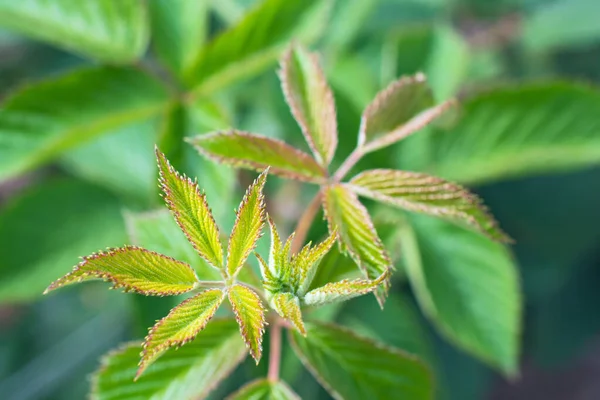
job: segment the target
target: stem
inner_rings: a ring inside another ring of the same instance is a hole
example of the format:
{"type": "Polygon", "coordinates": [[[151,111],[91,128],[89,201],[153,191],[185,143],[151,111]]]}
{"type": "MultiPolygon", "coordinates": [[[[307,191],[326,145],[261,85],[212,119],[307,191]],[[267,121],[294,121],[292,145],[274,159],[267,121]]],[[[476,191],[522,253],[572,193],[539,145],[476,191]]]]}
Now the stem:
{"type": "Polygon", "coordinates": [[[346,159],[338,169],[333,177],[333,182],[340,182],[346,175],[355,164],[362,158],[364,154],[361,147],[356,147],[353,151],[346,159]]]}
{"type": "Polygon", "coordinates": [[[278,317],[273,322],[270,329],[270,340],[269,363],[267,379],[272,382],[277,382],[279,379],[279,374],[281,358],[281,343],[282,327],[278,317]]]}
{"type": "Polygon", "coordinates": [[[322,195],[320,190],[311,201],[299,220],[294,231],[295,235],[291,247],[291,253],[294,254],[300,250],[304,243],[308,234],[310,228],[321,206],[321,199],[322,195]]]}

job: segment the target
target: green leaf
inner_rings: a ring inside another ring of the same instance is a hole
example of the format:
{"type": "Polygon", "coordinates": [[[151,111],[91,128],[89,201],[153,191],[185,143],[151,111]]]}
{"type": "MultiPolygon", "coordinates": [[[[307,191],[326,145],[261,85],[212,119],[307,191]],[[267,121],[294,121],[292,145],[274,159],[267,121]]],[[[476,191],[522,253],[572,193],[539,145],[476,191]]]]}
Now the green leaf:
{"type": "Polygon", "coordinates": [[[16,93],[5,102],[0,114],[0,179],[15,175],[52,159],[62,152],[97,136],[134,123],[144,121],[163,112],[167,104],[167,92],[161,85],[142,72],[134,69],[120,69],[107,67],[80,70],[55,79],[35,84],[16,93]]]}
{"type": "MultiPolygon", "coordinates": [[[[376,279],[382,276],[392,267],[390,259],[377,233],[367,210],[359,201],[355,194],[341,184],[326,187],[323,195],[324,208],[330,232],[337,230],[341,248],[349,253],[368,279],[376,279]]],[[[382,306],[390,283],[386,281],[375,293],[378,301],[382,306]]]]}
{"type": "Polygon", "coordinates": [[[223,261],[223,251],[219,236],[219,230],[213,217],[205,196],[200,190],[197,183],[179,174],[170,164],[163,153],[157,147],[156,152],[160,175],[160,181],[164,194],[164,198],[167,204],[179,226],[200,256],[217,269],[224,270],[223,261]]]}
{"type": "Polygon", "coordinates": [[[140,344],[130,344],[117,351],[107,354],[102,360],[100,369],[93,375],[91,400],[125,400],[148,399],[160,400],[204,398],[240,363],[247,353],[244,344],[239,335],[237,325],[233,319],[217,320],[213,321],[192,341],[177,351],[168,352],[154,362],[135,383],[134,380],[142,348],[140,344]]]}
{"type": "Polygon", "coordinates": [[[42,40],[58,46],[101,61],[113,63],[128,63],[140,58],[146,49],[149,33],[145,8],[140,0],[99,0],[89,1],[67,0],[22,0],[18,1],[0,0],[0,26],[31,37],[35,39],[42,40]]]}
{"type": "Polygon", "coordinates": [[[292,37],[303,39],[309,39],[319,32],[321,27],[319,22],[327,10],[327,2],[319,0],[315,1],[295,0],[264,0],[244,17],[238,24],[223,33],[210,43],[206,47],[195,61],[187,77],[188,84],[195,86],[194,95],[207,95],[227,85],[231,82],[260,71],[276,60],[283,48],[292,37]]]}
{"type": "Polygon", "coordinates": [[[344,301],[372,292],[388,278],[388,272],[384,272],[377,280],[366,280],[362,279],[350,280],[344,280],[337,282],[327,284],[319,288],[311,290],[304,296],[303,300],[304,304],[312,306],[319,306],[331,303],[344,301]]]}
{"type": "Polygon", "coordinates": [[[303,133],[305,138],[318,162],[325,167],[329,165],[334,155],[337,145],[337,125],[335,105],[332,91],[328,84],[321,68],[316,54],[312,54],[300,46],[292,46],[281,60],[281,69],[279,74],[286,100],[303,133]]]}
{"type": "Polygon", "coordinates": [[[258,295],[251,289],[243,285],[237,284],[229,288],[228,296],[242,335],[251,355],[258,365],[262,352],[262,338],[264,331],[265,323],[264,308],[258,295]]]}
{"type": "Polygon", "coordinates": [[[201,154],[217,162],[228,164],[235,167],[255,170],[259,171],[269,167],[272,173],[280,176],[298,180],[318,183],[323,182],[326,175],[325,170],[309,155],[279,140],[236,130],[228,132],[218,132],[196,136],[188,140],[201,154]]]}
{"type": "Polygon", "coordinates": [[[227,397],[226,400],[300,400],[300,397],[283,381],[272,382],[266,379],[258,379],[247,384],[234,393],[227,397]]]}
{"type": "Polygon", "coordinates": [[[158,322],[150,329],[143,345],[142,357],[140,361],[138,370],[136,375],[136,379],[140,377],[146,368],[162,355],[165,351],[174,346],[181,346],[195,338],[198,333],[204,329],[209,321],[213,316],[225,297],[225,293],[219,289],[208,289],[186,300],[171,310],[169,314],[158,322]]]}
{"type": "Polygon", "coordinates": [[[416,400],[433,398],[433,382],[428,368],[416,358],[405,353],[357,335],[351,331],[338,326],[319,323],[307,323],[308,335],[304,338],[294,331],[290,331],[291,343],[296,353],[306,367],[328,392],[336,399],[359,399],[388,400],[392,393],[394,398],[416,400]]]}
{"type": "Polygon", "coordinates": [[[335,230],[330,233],[329,237],[315,247],[311,247],[310,243],[305,246],[300,253],[292,258],[292,263],[295,270],[293,273],[294,280],[293,285],[299,295],[302,296],[308,291],[320,266],[322,260],[329,252],[335,243],[337,236],[337,231],[335,230]]]}
{"type": "Polygon", "coordinates": [[[270,302],[275,311],[283,318],[291,322],[302,335],[306,336],[306,330],[303,321],[298,297],[291,293],[277,293],[272,298],[270,302]]]}
{"type": "Polygon", "coordinates": [[[522,301],[517,270],[506,248],[482,236],[443,221],[421,216],[411,218],[415,232],[408,227],[403,228],[403,243],[405,263],[409,279],[422,309],[446,337],[473,355],[511,375],[517,373],[521,324],[522,301]]]}
{"type": "Polygon", "coordinates": [[[427,174],[405,171],[382,169],[366,170],[350,180],[350,188],[360,195],[404,209],[465,223],[485,234],[492,239],[500,241],[511,241],[499,227],[493,216],[489,214],[479,198],[461,186],[427,174]]]}
{"type": "Polygon", "coordinates": [[[247,190],[241,203],[236,213],[236,220],[229,241],[227,259],[227,270],[228,274],[231,278],[235,277],[246,261],[249,255],[256,246],[256,244],[262,233],[265,217],[265,205],[263,191],[268,170],[264,170],[247,190]]]}
{"type": "Polygon", "coordinates": [[[208,29],[208,16],[209,0],[151,0],[148,5],[152,21],[153,43],[156,52],[161,59],[179,78],[183,78],[198,56],[205,41],[208,29]]]}
{"type": "Polygon", "coordinates": [[[600,115],[600,91],[591,87],[570,83],[553,82],[522,85],[497,89],[474,97],[464,103],[463,117],[450,132],[440,132],[432,138],[434,158],[436,162],[433,169],[436,174],[455,181],[473,183],[484,182],[515,177],[570,170],[600,163],[600,115]]]}
{"type": "Polygon", "coordinates": [[[120,248],[112,249],[87,256],[68,274],[54,282],[45,290],[44,294],[67,285],[87,280],[100,279],[109,281],[113,284],[113,288],[122,288],[127,292],[133,292],[145,295],[155,295],[159,296],[180,294],[193,290],[198,279],[194,271],[189,265],[158,253],[134,246],[127,246],[120,248]]]}

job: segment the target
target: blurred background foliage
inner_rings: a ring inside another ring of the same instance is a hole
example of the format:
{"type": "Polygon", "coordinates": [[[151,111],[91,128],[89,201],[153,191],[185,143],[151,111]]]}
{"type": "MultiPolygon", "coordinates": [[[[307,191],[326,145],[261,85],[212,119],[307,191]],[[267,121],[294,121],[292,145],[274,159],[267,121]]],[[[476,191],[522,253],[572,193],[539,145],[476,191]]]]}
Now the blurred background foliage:
{"type": "MultiPolygon", "coordinates": [[[[425,170],[469,185],[482,196],[515,242],[513,248],[525,295],[520,378],[510,382],[442,339],[419,312],[403,273],[398,273],[386,309],[380,313],[372,297],[358,298],[330,315],[364,333],[420,355],[435,367],[440,399],[599,399],[600,317],[596,310],[600,300],[600,168],[600,3],[596,0],[369,0],[306,1],[311,7],[282,5],[285,1],[267,0],[274,11],[268,20],[238,25],[258,0],[165,1],[122,0],[117,11],[116,0],[72,1],[0,0],[0,92],[4,102],[0,114],[0,392],[3,399],[81,399],[88,390],[88,375],[97,367],[99,356],[123,341],[144,336],[146,327],[167,312],[173,300],[116,295],[101,284],[85,284],[42,299],[43,289],[85,255],[104,247],[135,243],[187,260],[167,215],[153,212],[159,205],[153,147],[158,142],[179,168],[198,178],[221,224],[231,227],[236,198],[252,175],[209,163],[181,141],[185,136],[233,126],[279,138],[303,147],[300,132],[286,107],[274,72],[278,55],[291,38],[306,41],[319,52],[336,97],[341,139],[335,164],[354,146],[361,111],[378,90],[400,75],[425,71],[439,101],[457,95],[464,103],[456,115],[386,151],[367,157],[361,166],[425,170]],[[235,40],[211,42],[219,33],[237,26],[235,40]],[[159,84],[151,76],[166,77],[167,86],[159,84]],[[68,4],[66,15],[53,3],[68,4]],[[230,66],[228,74],[217,74],[223,66],[230,66]]],[[[267,187],[271,210],[290,230],[312,193],[299,184],[272,178],[267,187]]],[[[284,355],[283,376],[304,398],[327,398],[326,394],[289,353],[284,355]]],[[[399,266],[402,262],[396,216],[387,209],[373,209],[379,231],[399,266]]],[[[250,378],[266,374],[264,362],[257,368],[247,362],[211,396],[219,399],[250,378]]],[[[450,260],[431,250],[427,258],[435,267],[454,268],[450,260]]],[[[310,235],[317,239],[326,229],[317,223],[310,235]]],[[[429,246],[452,246],[428,237],[429,246]]],[[[471,257],[467,243],[460,257],[471,257]]]]}

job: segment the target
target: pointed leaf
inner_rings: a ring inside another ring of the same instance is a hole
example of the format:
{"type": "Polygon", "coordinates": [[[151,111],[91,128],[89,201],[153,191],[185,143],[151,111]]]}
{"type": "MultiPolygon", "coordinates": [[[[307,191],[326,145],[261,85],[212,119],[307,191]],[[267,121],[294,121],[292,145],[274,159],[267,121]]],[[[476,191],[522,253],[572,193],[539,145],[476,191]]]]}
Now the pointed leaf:
{"type": "Polygon", "coordinates": [[[365,171],[354,177],[350,182],[351,188],[360,195],[390,204],[407,210],[436,216],[465,223],[482,232],[494,240],[503,241],[510,241],[507,236],[499,227],[493,216],[489,214],[479,198],[461,186],[427,174],[404,171],[380,169],[365,171]]]}
{"type": "Polygon", "coordinates": [[[142,348],[141,344],[133,343],[106,355],[102,360],[100,369],[93,375],[91,400],[133,400],[146,399],[161,400],[184,399],[205,399],[208,393],[232,372],[247,354],[245,346],[239,335],[237,324],[233,319],[220,320],[216,319],[209,324],[194,340],[176,351],[168,352],[153,363],[137,381],[134,380],[142,348]]]}
{"type": "Polygon", "coordinates": [[[247,384],[237,391],[226,398],[226,400],[300,400],[300,397],[283,381],[272,382],[266,379],[258,379],[247,384]]]}
{"type": "Polygon", "coordinates": [[[308,143],[315,157],[321,165],[326,167],[332,161],[337,145],[337,124],[335,106],[332,90],[328,85],[324,74],[319,64],[316,54],[312,54],[299,45],[290,48],[283,58],[281,64],[281,69],[279,74],[286,100],[308,143]]]}
{"type": "Polygon", "coordinates": [[[140,377],[146,368],[162,355],[165,351],[174,346],[181,346],[194,339],[199,332],[203,330],[222,302],[225,295],[223,291],[219,289],[209,289],[198,294],[186,300],[171,310],[169,314],[158,322],[150,329],[143,345],[142,357],[139,364],[139,368],[136,375],[136,379],[140,377]]]}
{"type": "Polygon", "coordinates": [[[246,261],[250,253],[255,247],[257,241],[261,235],[265,217],[265,207],[263,189],[268,171],[264,170],[260,175],[247,190],[237,212],[236,220],[229,241],[227,259],[227,272],[230,277],[235,277],[246,261]]]}
{"type": "Polygon", "coordinates": [[[331,303],[345,301],[374,291],[378,285],[382,284],[388,277],[386,272],[375,280],[366,280],[362,279],[350,280],[346,279],[341,281],[327,284],[319,288],[311,290],[304,296],[303,300],[304,304],[314,306],[319,306],[331,303]]]}
{"type": "MultiPolygon", "coordinates": [[[[342,249],[349,252],[351,256],[359,266],[367,278],[376,279],[382,276],[386,271],[392,267],[390,259],[373,225],[371,218],[366,209],[359,201],[355,194],[341,184],[326,187],[324,194],[324,208],[330,231],[337,230],[342,249]]],[[[383,304],[389,283],[386,281],[375,293],[380,305],[383,304]]]]}
{"type": "Polygon", "coordinates": [[[113,283],[113,288],[123,288],[127,291],[148,295],[156,295],[160,296],[181,294],[192,290],[198,280],[194,271],[189,265],[158,253],[134,246],[126,246],[122,248],[111,249],[105,252],[99,252],[83,258],[83,261],[74,267],[73,271],[52,283],[43,293],[47,293],[64,286],[86,280],[103,279],[113,283]]]}
{"type": "Polygon", "coordinates": [[[272,306],[281,317],[291,322],[302,335],[306,336],[306,330],[303,322],[299,299],[291,293],[279,293],[274,295],[270,302],[272,306]]]}
{"type": "Polygon", "coordinates": [[[273,174],[292,179],[317,183],[325,181],[326,171],[309,155],[281,141],[259,135],[234,130],[229,132],[218,132],[196,136],[188,140],[201,154],[215,161],[236,167],[260,171],[268,167],[273,174]]]}
{"type": "Polygon", "coordinates": [[[291,244],[294,236],[294,234],[290,235],[285,244],[281,240],[275,224],[271,217],[269,215],[267,219],[269,224],[271,239],[271,244],[269,254],[268,271],[269,279],[264,273],[263,278],[267,281],[273,281],[267,283],[275,283],[274,280],[286,282],[291,272],[290,255],[291,244]]]}
{"type": "Polygon", "coordinates": [[[166,157],[157,148],[156,152],[160,175],[160,181],[164,194],[165,200],[175,219],[182,230],[199,255],[216,268],[223,269],[223,252],[219,237],[219,231],[206,200],[206,196],[200,192],[197,183],[179,174],[170,164],[166,157]]]}
{"type": "Polygon", "coordinates": [[[333,398],[351,400],[357,399],[387,400],[391,397],[400,399],[423,400],[432,399],[434,394],[432,378],[429,370],[420,360],[397,349],[391,348],[357,335],[351,331],[339,326],[316,323],[307,324],[308,335],[304,338],[294,331],[290,331],[291,343],[296,353],[306,367],[328,392],[333,398]]]}
{"type": "Polygon", "coordinates": [[[131,62],[142,56],[146,48],[149,34],[145,8],[138,0],[104,0],[84,1],[62,0],[47,1],[43,0],[24,0],[20,1],[0,0],[0,26],[7,28],[39,40],[43,40],[68,50],[103,61],[113,63],[124,63],[131,62]]]}
{"type": "Polygon", "coordinates": [[[337,231],[335,230],[330,233],[329,237],[306,253],[306,256],[301,260],[294,260],[298,267],[297,279],[298,281],[295,286],[297,290],[298,295],[303,296],[310,287],[316,274],[322,260],[329,252],[335,243],[337,236],[337,231]]]}
{"type": "Polygon", "coordinates": [[[241,333],[250,352],[257,364],[259,363],[262,352],[262,338],[264,331],[265,322],[264,309],[261,301],[258,295],[251,289],[242,285],[237,284],[230,288],[228,295],[234,314],[239,325],[241,333]]]}

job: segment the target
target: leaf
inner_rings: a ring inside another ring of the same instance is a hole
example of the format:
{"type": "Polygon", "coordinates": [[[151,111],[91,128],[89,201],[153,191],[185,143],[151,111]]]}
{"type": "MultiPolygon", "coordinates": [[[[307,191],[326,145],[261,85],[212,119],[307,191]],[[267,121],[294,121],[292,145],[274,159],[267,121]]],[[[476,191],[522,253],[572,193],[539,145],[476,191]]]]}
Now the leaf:
{"type": "Polygon", "coordinates": [[[248,399],[257,400],[300,400],[300,398],[285,382],[281,381],[272,382],[266,379],[258,379],[247,384],[234,393],[227,397],[226,400],[250,400],[248,399]]]}
{"type": "Polygon", "coordinates": [[[236,218],[229,239],[229,246],[227,250],[227,271],[230,277],[234,278],[243,266],[251,252],[256,247],[256,243],[262,234],[262,230],[265,223],[265,200],[263,191],[269,170],[265,169],[248,188],[236,213],[236,218]]]}
{"type": "Polygon", "coordinates": [[[99,67],[80,70],[52,80],[42,82],[23,89],[8,99],[0,112],[0,179],[10,177],[37,166],[52,159],[62,152],[97,136],[131,124],[144,121],[164,111],[167,103],[167,93],[161,85],[142,72],[134,69],[122,69],[107,67],[99,67]]]}
{"type": "Polygon", "coordinates": [[[436,177],[425,174],[405,171],[382,169],[375,169],[362,172],[350,180],[350,188],[358,194],[379,201],[407,210],[431,215],[465,223],[471,226],[495,240],[502,241],[510,241],[507,235],[499,228],[497,223],[478,197],[463,187],[436,177]]]}
{"type": "Polygon", "coordinates": [[[197,183],[179,174],[170,164],[163,153],[156,147],[156,153],[160,175],[160,181],[164,194],[164,198],[167,204],[179,226],[200,256],[217,269],[223,270],[223,252],[219,236],[219,230],[206,200],[206,196],[200,192],[197,183]]]}
{"type": "Polygon", "coordinates": [[[205,41],[208,29],[208,16],[209,0],[151,0],[148,5],[152,21],[152,27],[154,47],[158,55],[162,60],[177,77],[183,78],[198,56],[205,41]]]}
{"type": "Polygon", "coordinates": [[[325,170],[309,155],[279,140],[250,133],[233,130],[229,132],[218,132],[196,136],[187,140],[191,144],[203,155],[217,162],[228,164],[235,167],[255,170],[259,171],[269,167],[272,173],[280,176],[303,181],[319,183],[324,181],[326,174],[325,170]]]}
{"type": "Polygon", "coordinates": [[[124,290],[146,295],[156,295],[160,296],[181,294],[193,290],[198,279],[194,271],[189,265],[158,253],[134,246],[126,246],[121,248],[110,249],[104,252],[98,252],[86,257],[68,274],[54,282],[45,290],[44,294],[67,285],[87,280],[100,279],[109,281],[113,284],[113,288],[124,288],[124,290]]]}
{"type": "Polygon", "coordinates": [[[198,333],[204,329],[224,299],[225,293],[219,289],[208,289],[186,300],[171,310],[169,314],[158,322],[150,329],[143,345],[142,357],[139,363],[139,367],[136,374],[137,380],[147,368],[169,348],[175,346],[181,346],[195,338],[198,333]]]}
{"type": "Polygon", "coordinates": [[[319,64],[317,54],[312,54],[300,46],[292,46],[282,58],[279,75],[286,100],[296,120],[300,126],[305,138],[318,162],[325,167],[329,165],[334,155],[337,145],[337,126],[335,106],[332,90],[328,85],[324,74],[319,64]]]}
{"type": "Polygon", "coordinates": [[[306,251],[302,250],[293,260],[293,264],[297,267],[298,271],[293,274],[296,275],[294,285],[299,295],[302,296],[307,292],[313,281],[322,260],[329,252],[335,243],[337,236],[337,232],[335,229],[325,240],[314,247],[310,247],[310,245],[305,246],[306,251]]]}
{"type": "Polygon", "coordinates": [[[237,325],[233,319],[220,320],[215,319],[192,341],[176,351],[168,352],[157,360],[134,382],[140,353],[142,349],[141,344],[129,344],[118,350],[107,354],[102,360],[100,369],[93,375],[91,400],[123,400],[146,399],[162,400],[181,399],[202,399],[224,379],[228,376],[247,354],[245,346],[239,335],[237,325]]]}
{"type": "Polygon", "coordinates": [[[517,270],[506,248],[484,237],[442,221],[415,215],[412,220],[415,231],[404,229],[403,242],[405,264],[409,279],[422,309],[446,337],[473,355],[512,376],[517,372],[521,323],[522,301],[517,270]]]}
{"type": "Polygon", "coordinates": [[[384,272],[377,280],[366,280],[362,279],[350,280],[346,279],[341,281],[327,284],[319,288],[311,290],[304,296],[303,300],[304,304],[312,306],[319,306],[331,303],[346,301],[355,297],[360,296],[373,291],[388,278],[388,272],[384,272]]]}
{"type": "Polygon", "coordinates": [[[600,118],[598,114],[600,107],[600,91],[594,88],[573,83],[549,82],[496,89],[464,101],[464,116],[452,130],[440,132],[432,138],[434,158],[436,162],[433,167],[435,174],[454,181],[475,183],[575,169],[598,164],[600,160],[600,118]]]}
{"type": "Polygon", "coordinates": [[[306,336],[306,330],[303,321],[298,297],[291,293],[276,293],[271,300],[271,305],[280,316],[285,319],[290,321],[302,335],[306,336]]]}
{"type": "Polygon", "coordinates": [[[240,331],[249,350],[257,365],[260,360],[262,352],[262,338],[264,331],[265,322],[264,309],[259,296],[251,289],[243,285],[237,284],[230,288],[228,294],[231,305],[237,321],[240,327],[240,331]]]}
{"type": "MultiPolygon", "coordinates": [[[[392,267],[390,259],[376,231],[366,208],[360,203],[355,194],[341,184],[326,187],[324,191],[324,208],[330,232],[336,229],[342,250],[348,252],[363,272],[368,279],[377,279],[392,267]]],[[[382,306],[390,283],[386,281],[375,293],[378,301],[382,306]]]]}
{"type": "Polygon", "coordinates": [[[223,33],[205,47],[191,67],[187,77],[188,84],[195,86],[194,95],[207,95],[243,77],[257,73],[276,60],[281,51],[292,37],[303,39],[309,39],[319,32],[321,27],[319,21],[323,19],[322,15],[327,11],[327,3],[319,0],[308,2],[304,0],[264,0],[244,17],[238,24],[223,33]]]}
{"type": "Polygon", "coordinates": [[[39,296],[52,280],[64,273],[70,266],[78,262],[78,257],[83,254],[89,254],[100,247],[117,246],[126,242],[126,233],[121,214],[121,205],[115,197],[103,189],[72,179],[58,179],[47,177],[44,181],[32,186],[21,194],[14,195],[3,204],[0,210],[0,241],[1,245],[0,278],[0,303],[29,301],[39,296]]]}
{"type": "Polygon", "coordinates": [[[36,39],[45,41],[58,46],[101,61],[113,63],[129,63],[141,57],[146,49],[149,33],[145,9],[139,0],[99,0],[91,1],[57,0],[52,1],[38,0],[24,0],[20,1],[0,0],[0,22],[1,26],[36,39]]]}
{"type": "Polygon", "coordinates": [[[305,366],[333,398],[350,400],[355,399],[389,399],[391,393],[395,398],[416,400],[433,398],[433,385],[431,376],[427,367],[415,357],[360,336],[339,326],[316,323],[307,324],[308,334],[305,339],[294,331],[290,331],[290,339],[294,350],[305,366]]]}

